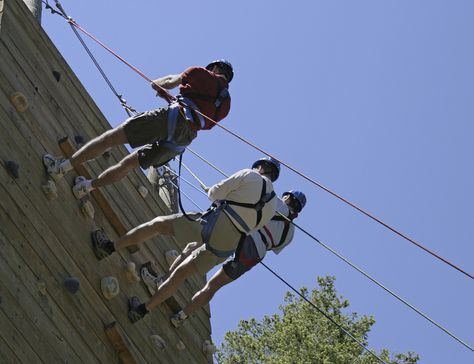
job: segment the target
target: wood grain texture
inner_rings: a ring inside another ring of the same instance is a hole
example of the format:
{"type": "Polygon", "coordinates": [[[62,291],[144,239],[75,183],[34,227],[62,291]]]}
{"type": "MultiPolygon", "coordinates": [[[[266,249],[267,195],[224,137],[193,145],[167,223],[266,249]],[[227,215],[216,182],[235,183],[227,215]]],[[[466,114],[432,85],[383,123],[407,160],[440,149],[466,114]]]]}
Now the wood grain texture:
{"type": "MultiPolygon", "coordinates": [[[[16,363],[115,363],[119,361],[139,363],[209,363],[213,361],[202,353],[202,342],[210,337],[209,311],[201,310],[178,331],[170,326],[169,317],[187,302],[205,283],[205,276],[192,276],[170,300],[140,322],[131,325],[127,316],[127,298],[135,294],[144,300],[149,296],[141,283],[133,283],[127,280],[124,267],[130,260],[138,266],[153,259],[161,273],[168,269],[164,253],[171,249],[181,250],[172,237],[158,236],[140,244],[139,251],[123,251],[99,262],[91,249],[90,231],[100,225],[113,240],[130,229],[159,215],[168,214],[169,210],[141,171],[134,171],[122,181],[94,192],[91,199],[96,211],[94,221],[83,217],[71,190],[76,173],[72,172],[56,183],[59,196],[57,200],[48,200],[40,187],[49,179],[41,163],[42,154],[68,155],[78,148],[73,141],[75,135],[82,135],[87,141],[109,129],[109,124],[72,71],[20,0],[0,0],[0,134],[3,138],[0,147],[0,267],[0,361],[16,363]],[[120,284],[120,294],[109,301],[103,297],[99,281],[106,276],[115,276],[120,284]],[[117,350],[104,326],[115,321],[115,329],[130,354],[117,350]],[[8,99],[13,92],[21,92],[28,101],[29,108],[19,113],[8,99]],[[63,288],[64,279],[71,276],[80,279],[80,290],[73,295],[63,288]],[[13,160],[20,166],[18,179],[12,178],[4,168],[6,160],[13,160]],[[155,333],[167,341],[165,350],[158,350],[149,339],[155,333]],[[136,190],[143,184],[150,192],[145,199],[136,190]],[[177,350],[175,346],[180,340],[186,345],[186,350],[177,350]],[[69,136],[67,144],[58,145],[58,139],[69,136]],[[60,82],[55,79],[53,71],[61,75],[60,82]]],[[[111,150],[110,159],[99,158],[84,165],[76,174],[94,177],[129,154],[123,145],[111,150]]]]}

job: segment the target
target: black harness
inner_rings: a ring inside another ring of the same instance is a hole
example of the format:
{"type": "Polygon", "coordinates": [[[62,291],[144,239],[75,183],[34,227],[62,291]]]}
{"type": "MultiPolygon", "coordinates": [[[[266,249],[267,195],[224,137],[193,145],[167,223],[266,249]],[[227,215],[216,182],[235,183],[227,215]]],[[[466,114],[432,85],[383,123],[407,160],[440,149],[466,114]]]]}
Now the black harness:
{"type": "Polygon", "coordinates": [[[283,221],[284,223],[284,228],[282,232],[281,238],[279,242],[276,246],[277,247],[283,244],[288,234],[291,223],[291,219],[280,215],[276,215],[270,220],[277,221],[283,221]]]}
{"type": "MultiPolygon", "coordinates": [[[[218,218],[219,214],[224,210],[237,221],[237,223],[246,231],[247,235],[251,230],[244,221],[231,206],[232,205],[247,208],[255,209],[257,213],[256,226],[260,223],[262,216],[262,211],[266,203],[276,196],[274,190],[270,193],[266,193],[266,182],[262,177],[262,191],[259,200],[255,203],[243,203],[227,200],[218,200],[202,215],[201,220],[203,227],[201,231],[202,242],[206,245],[206,249],[210,251],[217,256],[225,258],[233,254],[235,250],[224,251],[216,249],[209,245],[209,241],[218,218]]],[[[242,233],[241,239],[245,238],[246,234],[242,233]]]]}

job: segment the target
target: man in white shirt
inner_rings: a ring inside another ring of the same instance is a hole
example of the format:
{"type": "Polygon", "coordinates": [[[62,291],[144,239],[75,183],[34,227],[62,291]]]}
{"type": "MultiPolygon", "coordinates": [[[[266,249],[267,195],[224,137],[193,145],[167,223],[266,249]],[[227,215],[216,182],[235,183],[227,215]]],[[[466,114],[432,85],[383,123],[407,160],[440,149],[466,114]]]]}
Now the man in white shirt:
{"type": "Polygon", "coordinates": [[[295,190],[291,190],[282,194],[282,199],[277,200],[276,214],[264,227],[250,234],[244,239],[240,241],[232,259],[227,261],[221,268],[207,283],[202,290],[198,292],[194,295],[190,304],[171,317],[171,323],[176,327],[180,327],[186,318],[200,308],[210,302],[215,293],[223,286],[237,279],[251,269],[263,259],[267,251],[272,251],[277,255],[293,240],[294,232],[294,226],[291,222],[296,218],[306,204],[306,198],[303,192],[295,190]]]}
{"type": "Polygon", "coordinates": [[[262,158],[254,163],[251,169],[245,169],[237,172],[209,189],[208,196],[213,203],[208,211],[194,220],[183,214],[177,214],[166,216],[160,216],[131,230],[115,242],[110,241],[102,230],[92,232],[93,247],[96,255],[100,260],[116,251],[138,243],[157,235],[174,235],[178,241],[197,242],[202,244],[185,259],[176,268],[148,302],[141,304],[137,296],[129,299],[129,318],[133,323],[139,320],[176,292],[187,277],[194,273],[205,274],[216,265],[222,262],[234,252],[240,240],[252,231],[261,228],[271,219],[275,212],[276,199],[272,183],[279,177],[279,162],[271,158],[262,158]]]}

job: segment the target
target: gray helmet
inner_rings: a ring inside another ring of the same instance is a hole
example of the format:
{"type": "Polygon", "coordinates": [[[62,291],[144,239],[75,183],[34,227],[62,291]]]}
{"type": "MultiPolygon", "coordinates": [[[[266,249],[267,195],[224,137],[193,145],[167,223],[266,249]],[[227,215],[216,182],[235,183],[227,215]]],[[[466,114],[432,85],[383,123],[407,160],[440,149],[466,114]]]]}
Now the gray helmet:
{"type": "Polygon", "coordinates": [[[298,203],[299,207],[298,205],[295,209],[295,211],[298,213],[302,211],[302,210],[305,206],[307,201],[306,198],[305,194],[303,192],[296,190],[289,190],[291,191],[284,192],[282,196],[289,195],[290,195],[295,198],[295,199],[298,203]]]}
{"type": "Polygon", "coordinates": [[[256,168],[260,165],[267,164],[269,164],[273,166],[273,171],[271,174],[271,181],[274,182],[278,179],[280,171],[280,162],[275,159],[271,157],[264,157],[259,159],[253,163],[252,168],[256,168]]]}
{"type": "Polygon", "coordinates": [[[227,78],[229,83],[230,83],[233,78],[234,74],[233,72],[233,68],[232,64],[228,61],[224,59],[219,59],[209,63],[206,67],[206,69],[209,70],[215,65],[217,65],[222,68],[227,78]]]}

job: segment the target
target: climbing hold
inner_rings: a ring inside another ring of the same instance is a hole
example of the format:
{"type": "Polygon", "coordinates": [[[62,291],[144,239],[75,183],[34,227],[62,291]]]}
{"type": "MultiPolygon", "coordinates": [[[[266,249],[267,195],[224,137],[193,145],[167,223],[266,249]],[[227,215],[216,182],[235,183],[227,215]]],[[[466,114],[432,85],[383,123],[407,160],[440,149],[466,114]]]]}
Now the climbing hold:
{"type": "Polygon", "coordinates": [[[81,135],[75,135],[74,138],[75,141],[78,148],[80,148],[83,144],[84,146],[85,140],[85,138],[81,135]]]}
{"type": "Polygon", "coordinates": [[[105,158],[104,159],[108,160],[110,158],[111,154],[109,150],[107,150],[101,155],[105,158]]]}
{"type": "Polygon", "coordinates": [[[56,80],[58,83],[60,80],[61,76],[60,72],[59,72],[55,70],[52,71],[53,76],[56,80]]]}
{"type": "Polygon", "coordinates": [[[166,344],[165,340],[158,335],[155,334],[150,336],[150,340],[155,347],[160,350],[161,350],[165,349],[166,345],[166,344]]]}
{"type": "Polygon", "coordinates": [[[209,354],[213,355],[216,351],[216,346],[209,340],[205,340],[203,343],[202,350],[204,354],[209,354]]]}
{"type": "Polygon", "coordinates": [[[170,267],[179,255],[178,251],[174,250],[170,250],[165,253],[165,257],[167,262],[170,267]]]}
{"type": "Polygon", "coordinates": [[[53,180],[48,180],[46,184],[42,185],[43,192],[44,192],[48,200],[52,200],[57,198],[58,196],[57,186],[56,185],[53,180]]]}
{"type": "Polygon", "coordinates": [[[28,109],[29,105],[28,101],[25,95],[18,91],[13,93],[12,93],[9,98],[16,111],[20,113],[24,112],[28,109]]]}
{"type": "Polygon", "coordinates": [[[19,178],[19,164],[13,161],[6,161],[5,166],[6,169],[12,177],[16,179],[19,178]]]}
{"type": "Polygon", "coordinates": [[[74,294],[79,290],[80,286],[80,282],[78,278],[73,277],[69,277],[64,280],[64,285],[66,289],[67,290],[72,294],[74,294]]]}
{"type": "Polygon", "coordinates": [[[176,345],[177,349],[180,350],[184,350],[186,347],[184,343],[180,340],[176,345]]]}
{"type": "Polygon", "coordinates": [[[139,189],[137,189],[141,196],[144,198],[146,197],[149,191],[148,190],[145,186],[142,185],[137,188],[139,189]]]}
{"type": "Polygon", "coordinates": [[[94,219],[95,211],[95,210],[89,198],[84,198],[80,200],[80,207],[81,211],[86,218],[94,219]]]}
{"type": "Polygon", "coordinates": [[[47,290],[45,282],[41,281],[38,281],[37,284],[38,292],[39,290],[40,294],[45,295],[47,294],[47,290]]]}
{"type": "Polygon", "coordinates": [[[109,300],[118,295],[120,291],[120,290],[118,279],[112,276],[109,276],[107,277],[102,278],[101,283],[101,289],[103,294],[105,298],[109,300]]]}
{"type": "Polygon", "coordinates": [[[136,266],[134,262],[128,262],[125,269],[126,269],[126,275],[127,279],[131,282],[139,282],[141,279],[136,270],[136,266]]]}

